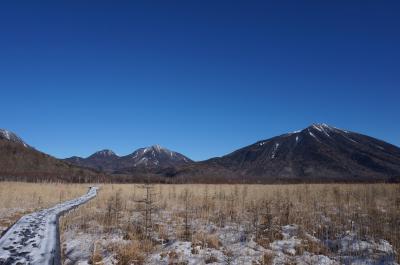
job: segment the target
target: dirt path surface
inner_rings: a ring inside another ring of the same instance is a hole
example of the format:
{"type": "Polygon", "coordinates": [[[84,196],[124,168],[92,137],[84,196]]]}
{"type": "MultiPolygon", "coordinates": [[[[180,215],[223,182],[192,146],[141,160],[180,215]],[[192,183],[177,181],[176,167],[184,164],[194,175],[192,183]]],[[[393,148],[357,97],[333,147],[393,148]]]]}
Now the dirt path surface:
{"type": "Polygon", "coordinates": [[[56,265],[60,264],[60,246],[59,239],[58,220],[61,215],[85,203],[94,198],[97,194],[97,187],[91,187],[87,194],[75,199],[58,204],[53,207],[29,214],[24,216],[15,223],[0,239],[0,265],[23,264],[41,264],[45,265],[49,264],[56,265]]]}

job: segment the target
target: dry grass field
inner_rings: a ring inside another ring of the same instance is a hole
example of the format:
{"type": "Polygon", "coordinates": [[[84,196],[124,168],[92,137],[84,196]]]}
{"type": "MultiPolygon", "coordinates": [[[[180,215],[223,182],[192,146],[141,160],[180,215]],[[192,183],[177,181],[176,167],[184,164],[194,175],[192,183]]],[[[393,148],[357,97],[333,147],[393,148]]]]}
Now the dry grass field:
{"type": "MultiPolygon", "coordinates": [[[[399,260],[400,242],[400,184],[318,184],[296,185],[172,185],[110,184],[102,185],[98,197],[63,217],[60,223],[63,260],[64,264],[397,264],[399,260]]],[[[1,182],[0,187],[0,214],[4,226],[18,218],[23,213],[50,206],[56,203],[85,193],[89,185],[65,184],[40,184],[1,182]]]]}
{"type": "Polygon", "coordinates": [[[396,254],[400,249],[400,186],[380,184],[312,185],[163,185],[145,186],[139,185],[103,185],[97,199],[71,213],[62,220],[62,226],[64,247],[63,249],[65,264],[74,264],[78,261],[87,260],[95,264],[394,264],[400,260],[396,254]]]}
{"type": "Polygon", "coordinates": [[[41,209],[50,207],[57,203],[80,196],[87,191],[87,187],[82,185],[70,184],[44,183],[40,184],[36,183],[12,182],[0,182],[0,234],[23,215],[41,209]]]}

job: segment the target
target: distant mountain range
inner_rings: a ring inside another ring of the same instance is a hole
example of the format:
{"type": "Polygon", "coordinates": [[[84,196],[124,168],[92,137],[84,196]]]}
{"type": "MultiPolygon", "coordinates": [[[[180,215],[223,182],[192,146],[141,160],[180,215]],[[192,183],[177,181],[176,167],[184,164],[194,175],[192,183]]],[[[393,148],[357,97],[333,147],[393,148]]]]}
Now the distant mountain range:
{"type": "Polygon", "coordinates": [[[7,170],[20,174],[27,172],[45,172],[49,174],[66,176],[68,172],[76,178],[77,171],[90,176],[94,174],[106,176],[111,180],[121,180],[115,176],[124,176],[123,181],[139,181],[145,178],[166,182],[250,183],[327,182],[368,182],[377,181],[400,182],[400,148],[380,140],[361,134],[340,129],[324,124],[314,124],[302,130],[285,134],[268,139],[260,141],[221,157],[213,158],[205,161],[195,162],[181,154],[156,145],[139,149],[126,156],[119,156],[110,150],[101,150],[86,158],[72,157],[63,160],[59,160],[44,154],[32,148],[16,135],[6,130],[0,130],[0,173],[4,175],[7,170]]]}
{"type": "Polygon", "coordinates": [[[177,167],[194,162],[182,154],[164,148],[159,145],[155,145],[149,147],[141,148],[126,156],[118,156],[113,151],[105,149],[97,152],[86,158],[77,157],[75,156],[64,160],[69,163],[90,168],[101,170],[110,173],[131,173],[136,171],[155,170],[164,168],[177,167]]]}

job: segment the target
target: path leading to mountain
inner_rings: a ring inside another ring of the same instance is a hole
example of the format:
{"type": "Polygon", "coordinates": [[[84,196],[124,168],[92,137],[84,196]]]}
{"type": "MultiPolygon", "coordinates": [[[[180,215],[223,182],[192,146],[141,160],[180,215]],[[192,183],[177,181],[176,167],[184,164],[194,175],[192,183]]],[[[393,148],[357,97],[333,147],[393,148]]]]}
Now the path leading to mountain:
{"type": "Polygon", "coordinates": [[[85,203],[94,198],[97,194],[97,187],[91,187],[87,194],[75,199],[58,204],[53,207],[29,214],[24,216],[15,223],[0,239],[0,265],[23,264],[60,265],[60,248],[58,222],[59,217],[65,213],[85,203]]]}

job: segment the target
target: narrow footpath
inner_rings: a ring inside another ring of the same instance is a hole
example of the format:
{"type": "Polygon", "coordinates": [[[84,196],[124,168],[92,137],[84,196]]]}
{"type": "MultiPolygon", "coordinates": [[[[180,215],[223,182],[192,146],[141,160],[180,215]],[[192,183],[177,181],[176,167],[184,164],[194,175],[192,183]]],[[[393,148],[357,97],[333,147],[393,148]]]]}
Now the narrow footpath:
{"type": "Polygon", "coordinates": [[[0,239],[0,265],[22,264],[41,265],[61,265],[60,254],[60,243],[58,221],[60,216],[69,211],[87,202],[96,197],[98,188],[96,187],[91,187],[87,194],[75,199],[58,204],[53,207],[29,214],[22,217],[11,227],[7,231],[0,239]]]}

